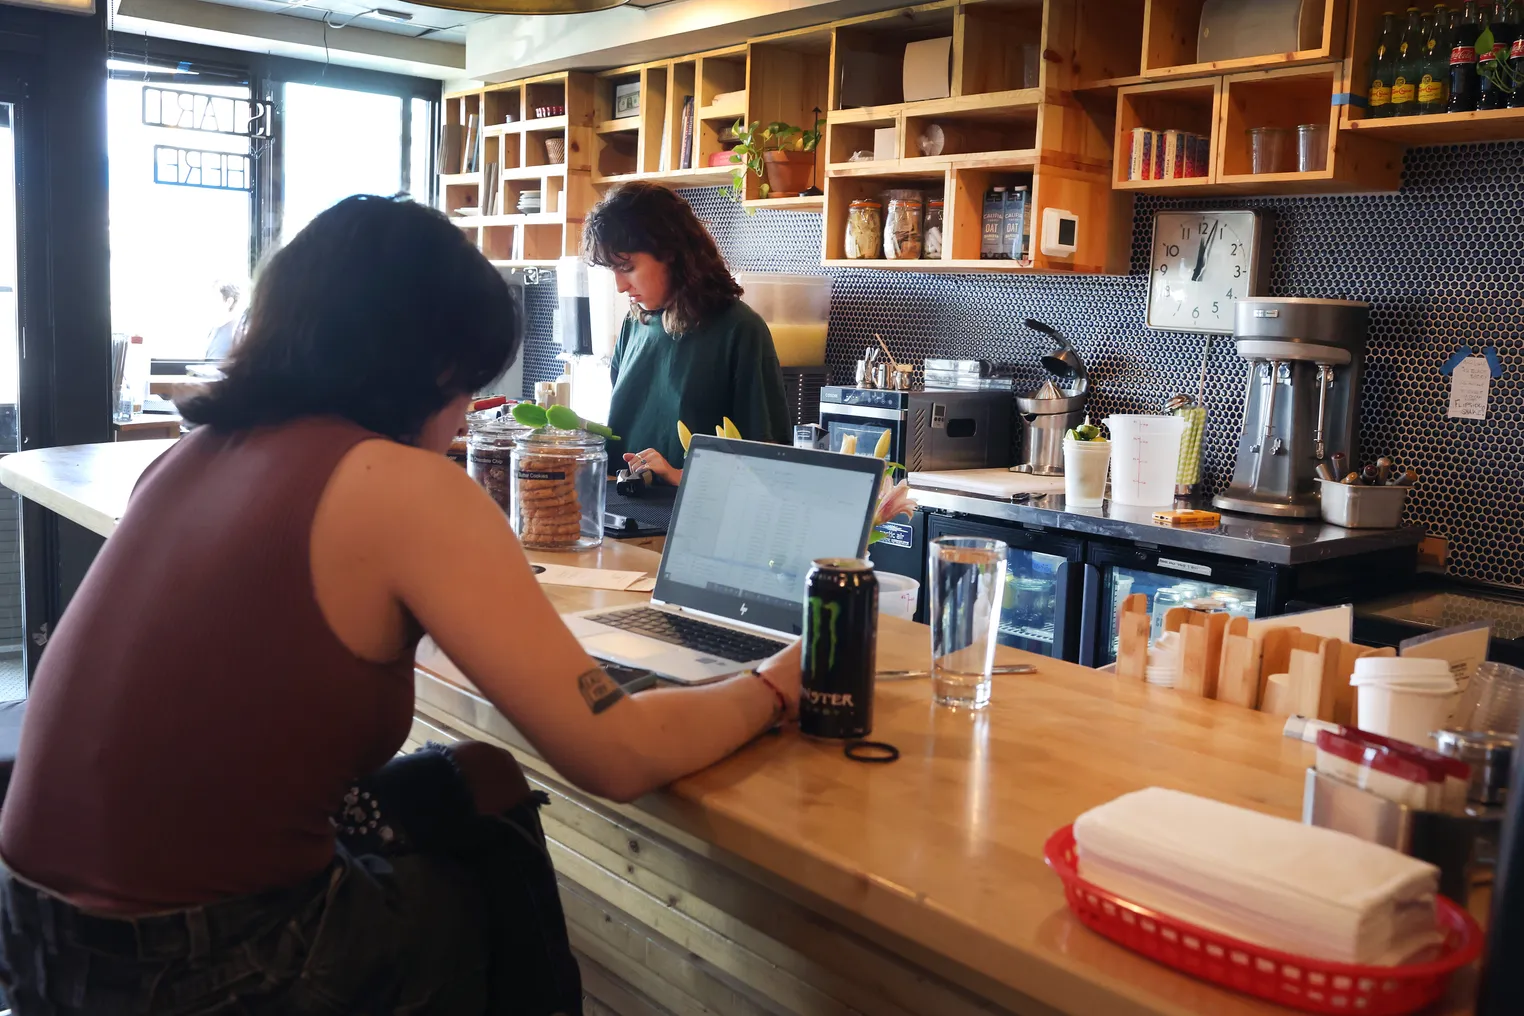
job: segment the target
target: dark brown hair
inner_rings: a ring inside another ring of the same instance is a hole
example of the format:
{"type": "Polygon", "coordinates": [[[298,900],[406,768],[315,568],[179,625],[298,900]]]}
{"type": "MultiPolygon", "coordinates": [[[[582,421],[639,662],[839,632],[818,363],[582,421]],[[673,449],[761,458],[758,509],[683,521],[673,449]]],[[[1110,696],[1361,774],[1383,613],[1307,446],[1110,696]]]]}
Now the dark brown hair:
{"type": "MultiPolygon", "coordinates": [[[[743,293],[726,266],[711,236],[685,200],[666,188],[654,184],[637,182],[615,186],[589,213],[584,223],[583,254],[590,264],[618,269],[626,266],[631,253],[648,253],[667,265],[670,275],[670,296],[661,314],[664,329],[674,335],[690,330],[731,305],[743,293]]],[[[643,321],[649,316],[637,308],[643,321]]]]}
{"type": "Polygon", "coordinates": [[[309,416],[340,416],[402,443],[415,440],[427,419],[459,395],[474,393],[498,377],[515,358],[522,338],[519,303],[505,280],[463,233],[438,212],[409,200],[355,195],[324,211],[263,266],[254,290],[247,328],[231,355],[224,379],[179,406],[186,419],[221,429],[241,429],[309,416]]]}

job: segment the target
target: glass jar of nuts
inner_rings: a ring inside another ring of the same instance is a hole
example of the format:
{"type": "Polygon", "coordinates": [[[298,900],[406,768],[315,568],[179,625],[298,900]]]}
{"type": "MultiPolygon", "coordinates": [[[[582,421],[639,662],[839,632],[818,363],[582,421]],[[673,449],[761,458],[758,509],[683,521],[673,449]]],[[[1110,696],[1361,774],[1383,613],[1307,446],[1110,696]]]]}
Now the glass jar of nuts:
{"type": "Polygon", "coordinates": [[[529,549],[579,551],[598,547],[602,543],[607,477],[607,456],[604,438],[579,430],[568,431],[544,428],[521,437],[512,452],[512,524],[523,545],[529,549]]]}

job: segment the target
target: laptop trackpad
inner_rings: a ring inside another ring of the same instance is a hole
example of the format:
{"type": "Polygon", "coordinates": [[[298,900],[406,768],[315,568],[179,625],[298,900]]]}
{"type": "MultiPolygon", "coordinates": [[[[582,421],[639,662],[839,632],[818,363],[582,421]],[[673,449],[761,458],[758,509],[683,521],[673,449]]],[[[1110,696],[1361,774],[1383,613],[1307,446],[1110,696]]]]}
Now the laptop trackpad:
{"type": "Polygon", "coordinates": [[[667,654],[674,648],[647,638],[623,632],[614,632],[584,638],[580,640],[585,651],[592,655],[605,657],[622,661],[637,661],[659,657],[667,654]]]}

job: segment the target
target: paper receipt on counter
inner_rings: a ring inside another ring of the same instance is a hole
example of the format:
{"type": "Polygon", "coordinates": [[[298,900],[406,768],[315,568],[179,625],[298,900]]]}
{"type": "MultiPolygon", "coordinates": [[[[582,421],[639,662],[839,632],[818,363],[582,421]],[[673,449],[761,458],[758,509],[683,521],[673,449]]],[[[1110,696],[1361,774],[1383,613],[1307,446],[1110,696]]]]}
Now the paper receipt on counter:
{"type": "Polygon", "coordinates": [[[541,564],[537,578],[542,583],[604,590],[641,592],[654,590],[654,579],[649,578],[645,572],[582,568],[551,564],[541,564]]]}

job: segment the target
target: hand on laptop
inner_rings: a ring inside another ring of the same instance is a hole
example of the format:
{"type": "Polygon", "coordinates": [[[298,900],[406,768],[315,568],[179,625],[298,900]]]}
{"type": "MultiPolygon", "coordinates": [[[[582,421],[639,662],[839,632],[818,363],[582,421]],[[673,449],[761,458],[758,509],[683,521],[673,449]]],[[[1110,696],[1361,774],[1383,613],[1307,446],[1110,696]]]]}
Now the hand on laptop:
{"type": "Polygon", "coordinates": [[[623,457],[632,476],[646,470],[651,471],[657,479],[672,486],[679,486],[682,478],[682,471],[671,466],[661,453],[653,448],[648,448],[636,454],[626,453],[623,457]]]}
{"type": "Polygon", "coordinates": [[[757,672],[767,678],[784,696],[787,706],[784,719],[791,722],[797,719],[802,682],[801,669],[801,641],[796,640],[790,647],[774,655],[757,667],[757,672]]]}

